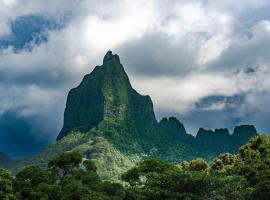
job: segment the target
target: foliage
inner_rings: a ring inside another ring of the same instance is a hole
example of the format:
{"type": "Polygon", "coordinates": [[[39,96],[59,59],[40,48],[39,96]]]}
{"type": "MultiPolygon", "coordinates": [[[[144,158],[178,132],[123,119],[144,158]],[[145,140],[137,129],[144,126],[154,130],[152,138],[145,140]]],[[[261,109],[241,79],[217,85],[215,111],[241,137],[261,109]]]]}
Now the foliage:
{"type": "Polygon", "coordinates": [[[229,153],[225,153],[220,155],[212,161],[211,168],[211,172],[213,173],[226,174],[230,174],[232,169],[233,169],[234,165],[235,164],[237,160],[237,156],[233,155],[229,153]]]}
{"type": "Polygon", "coordinates": [[[206,173],[205,169],[209,166],[201,159],[197,159],[191,162],[193,167],[187,169],[179,168],[162,161],[158,162],[148,161],[143,162],[139,166],[132,169],[123,175],[123,180],[128,182],[131,186],[127,189],[132,195],[132,199],[180,199],[245,199],[249,193],[249,189],[246,185],[245,179],[238,177],[217,176],[213,174],[206,173]]]}
{"type": "Polygon", "coordinates": [[[12,177],[10,172],[4,169],[0,168],[0,199],[7,200],[12,199],[14,198],[13,194],[12,181],[12,177]]]}
{"type": "Polygon", "coordinates": [[[130,170],[123,175],[122,179],[130,185],[127,190],[127,195],[131,195],[131,199],[235,199],[264,200],[269,199],[270,193],[270,137],[261,135],[253,138],[245,145],[239,149],[239,154],[235,155],[227,153],[219,155],[209,165],[204,159],[198,158],[190,162],[184,161],[177,165],[177,168],[167,165],[162,161],[153,160],[145,161],[138,166],[130,170]]]}
{"type": "Polygon", "coordinates": [[[66,152],[78,151],[82,153],[83,156],[94,161],[97,168],[97,172],[103,180],[115,181],[119,180],[122,173],[135,166],[144,156],[139,154],[131,154],[123,153],[110,143],[106,139],[95,134],[93,130],[86,134],[83,134],[79,132],[74,132],[66,136],[54,144],[49,145],[43,152],[33,157],[16,160],[4,167],[11,170],[15,174],[21,171],[25,166],[36,165],[44,169],[47,167],[49,161],[61,154],[61,153],[66,152]]]}
{"type": "Polygon", "coordinates": [[[241,147],[239,151],[239,157],[240,161],[235,164],[235,173],[245,177],[249,183],[254,189],[251,199],[269,199],[270,193],[270,136],[256,136],[250,140],[247,144],[241,147]]]}
{"type": "Polygon", "coordinates": [[[241,147],[238,154],[234,155],[227,153],[220,155],[209,164],[201,158],[198,158],[189,162],[184,161],[177,165],[174,165],[155,158],[149,158],[126,172],[122,176],[122,184],[102,180],[98,174],[94,160],[83,159],[81,154],[77,151],[67,152],[56,157],[50,160],[47,168],[45,169],[38,166],[29,166],[21,170],[14,178],[8,170],[0,169],[0,199],[7,200],[25,199],[30,200],[84,200],[88,199],[105,200],[109,199],[118,200],[164,200],[168,199],[191,200],[202,200],[206,199],[213,200],[265,200],[269,199],[270,193],[270,136],[255,136],[245,145],[241,147]]]}
{"type": "Polygon", "coordinates": [[[79,152],[76,151],[72,152],[67,152],[54,158],[50,161],[47,169],[43,169],[37,166],[30,166],[25,168],[17,174],[14,181],[8,171],[1,169],[1,177],[11,181],[6,185],[10,188],[3,191],[3,195],[7,196],[7,200],[11,199],[8,195],[16,194],[16,199],[41,200],[39,199],[58,200],[104,199],[124,199],[126,193],[122,185],[114,183],[103,181],[102,182],[97,173],[97,169],[93,161],[89,160],[83,160],[82,156],[79,152]],[[12,180],[13,182],[14,189],[12,189],[12,180]]]}

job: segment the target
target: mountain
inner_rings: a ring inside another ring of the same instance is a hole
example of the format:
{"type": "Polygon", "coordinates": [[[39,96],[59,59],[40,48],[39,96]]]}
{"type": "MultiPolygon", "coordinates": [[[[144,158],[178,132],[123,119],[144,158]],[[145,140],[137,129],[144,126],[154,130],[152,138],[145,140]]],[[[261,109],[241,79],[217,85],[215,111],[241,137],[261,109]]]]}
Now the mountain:
{"type": "Polygon", "coordinates": [[[28,158],[21,159],[5,164],[5,166],[11,168],[15,173],[23,166],[31,164],[37,164],[44,167],[49,160],[60,153],[67,151],[80,151],[86,158],[94,160],[97,166],[99,175],[104,179],[111,179],[118,180],[120,174],[124,172],[146,157],[153,156],[175,163],[185,160],[190,160],[197,157],[202,157],[209,160],[218,154],[225,151],[234,152],[240,145],[245,142],[256,133],[256,129],[252,126],[246,126],[236,127],[233,135],[230,135],[227,129],[219,129],[215,131],[200,129],[196,137],[188,134],[183,124],[176,117],[163,118],[159,123],[156,119],[153,108],[153,104],[150,97],[141,95],[135,90],[131,86],[129,79],[120,61],[119,56],[109,51],[104,57],[102,65],[96,66],[92,72],[84,76],[82,82],[75,88],[71,89],[68,95],[64,115],[64,123],[55,143],[48,146],[38,155],[28,158]]]}
{"type": "Polygon", "coordinates": [[[132,87],[121,63],[118,55],[113,55],[110,50],[104,57],[102,66],[97,66],[93,71],[93,72],[85,76],[79,86],[71,90],[68,95],[64,117],[64,125],[57,138],[57,141],[73,130],[78,130],[84,132],[90,130],[90,129],[100,125],[101,123],[122,125],[127,124],[133,126],[131,131],[133,135],[137,134],[143,136],[152,131],[151,129],[158,125],[157,124],[153,109],[153,105],[149,96],[143,96],[137,93],[132,87]]]}
{"type": "Polygon", "coordinates": [[[253,136],[257,133],[257,131],[253,125],[242,125],[234,128],[233,134],[229,133],[228,129],[223,129],[207,130],[200,128],[198,132],[194,141],[190,143],[193,146],[198,149],[206,151],[212,151],[217,153],[228,152],[236,152],[239,147],[241,146],[253,136]]]}
{"type": "Polygon", "coordinates": [[[64,125],[58,136],[57,141],[74,131],[78,131],[82,133],[92,132],[93,135],[98,135],[105,138],[116,147],[125,153],[141,153],[152,154],[159,157],[165,157],[165,159],[172,161],[177,161],[176,158],[171,159],[169,154],[172,154],[171,147],[176,155],[180,150],[181,158],[188,148],[193,155],[209,151],[215,154],[223,152],[234,152],[251,137],[257,133],[255,127],[246,125],[235,128],[234,133],[231,135],[227,129],[206,130],[201,127],[196,136],[188,135],[184,126],[179,120],[174,117],[164,118],[158,123],[153,110],[153,104],[149,96],[142,96],[133,89],[129,81],[129,79],[121,63],[118,55],[113,55],[111,51],[108,51],[103,60],[103,64],[97,67],[89,74],[85,76],[79,86],[71,90],[68,95],[64,117],[64,125]]]}
{"type": "Polygon", "coordinates": [[[3,163],[12,161],[12,159],[6,154],[2,152],[0,152],[0,163],[3,163]]]}
{"type": "MultiPolygon", "coordinates": [[[[71,90],[68,95],[64,117],[64,124],[56,140],[60,140],[67,135],[75,131],[83,133],[89,133],[89,130],[94,135],[103,137],[124,153],[145,153],[147,154],[155,152],[159,154],[160,151],[155,149],[164,149],[163,152],[169,151],[163,148],[170,146],[175,146],[175,139],[172,134],[166,134],[168,133],[159,127],[164,123],[158,123],[155,117],[153,108],[153,104],[150,97],[141,95],[132,88],[128,77],[121,63],[118,55],[113,55],[111,51],[108,51],[103,60],[103,64],[97,67],[89,74],[85,76],[79,86],[71,90]]],[[[182,144],[187,150],[190,145],[182,144]]]]}
{"type": "Polygon", "coordinates": [[[167,133],[168,137],[170,137],[174,140],[182,141],[197,150],[204,152],[204,151],[209,152],[209,151],[215,154],[218,154],[224,152],[228,152],[235,153],[239,147],[243,145],[252,137],[257,134],[256,128],[252,125],[246,125],[236,126],[232,134],[230,134],[228,128],[223,128],[212,130],[207,130],[203,128],[199,129],[195,137],[191,135],[187,134],[186,130],[183,124],[179,120],[174,117],[170,117],[168,118],[164,118],[160,121],[159,126],[161,129],[167,133]]]}

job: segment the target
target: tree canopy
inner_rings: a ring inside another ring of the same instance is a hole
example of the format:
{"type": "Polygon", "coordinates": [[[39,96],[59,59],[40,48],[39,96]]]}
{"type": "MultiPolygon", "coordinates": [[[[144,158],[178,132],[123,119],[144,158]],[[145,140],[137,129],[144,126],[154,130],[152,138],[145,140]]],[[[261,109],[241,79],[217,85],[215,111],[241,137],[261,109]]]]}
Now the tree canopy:
{"type": "Polygon", "coordinates": [[[245,145],[240,148],[238,154],[234,155],[228,153],[222,154],[215,158],[209,163],[201,158],[190,161],[184,161],[176,165],[154,158],[150,158],[142,162],[122,175],[122,180],[117,183],[101,180],[97,173],[97,169],[93,160],[85,160],[79,152],[66,152],[56,157],[49,162],[46,169],[35,166],[27,166],[13,177],[11,173],[7,170],[0,168],[0,199],[7,200],[82,200],[86,200],[90,199],[99,200],[107,199],[120,200],[160,200],[171,199],[188,200],[198,200],[202,199],[217,200],[268,200],[270,196],[270,137],[261,135],[253,138],[245,145]]]}

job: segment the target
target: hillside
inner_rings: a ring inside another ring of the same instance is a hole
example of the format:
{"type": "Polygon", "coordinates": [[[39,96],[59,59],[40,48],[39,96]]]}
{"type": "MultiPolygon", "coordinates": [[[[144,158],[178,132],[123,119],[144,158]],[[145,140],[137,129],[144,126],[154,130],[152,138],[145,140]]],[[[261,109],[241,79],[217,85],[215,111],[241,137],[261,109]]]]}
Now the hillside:
{"type": "MultiPolygon", "coordinates": [[[[209,163],[201,158],[197,158],[189,162],[184,161],[175,165],[159,159],[153,158],[148,158],[122,174],[119,183],[106,180],[99,175],[97,171],[99,160],[95,160],[84,159],[81,153],[76,150],[70,152],[66,152],[50,159],[46,167],[32,166],[26,167],[20,171],[14,176],[7,170],[0,168],[0,178],[1,182],[0,199],[16,200],[22,199],[37,200],[35,199],[60,200],[88,199],[111,200],[179,200],[203,200],[207,199],[212,200],[222,199],[227,200],[268,200],[270,193],[270,167],[269,163],[270,155],[270,137],[265,135],[258,135],[249,140],[245,145],[239,148],[239,153],[235,154],[226,153],[222,154],[215,158],[209,163]]],[[[62,142],[73,135],[74,138],[78,136],[73,133],[62,139],[62,142]]],[[[101,138],[90,143],[103,143],[101,138]]],[[[114,171],[112,175],[120,172],[114,171]]],[[[115,163],[110,162],[112,166],[115,163]]]]}

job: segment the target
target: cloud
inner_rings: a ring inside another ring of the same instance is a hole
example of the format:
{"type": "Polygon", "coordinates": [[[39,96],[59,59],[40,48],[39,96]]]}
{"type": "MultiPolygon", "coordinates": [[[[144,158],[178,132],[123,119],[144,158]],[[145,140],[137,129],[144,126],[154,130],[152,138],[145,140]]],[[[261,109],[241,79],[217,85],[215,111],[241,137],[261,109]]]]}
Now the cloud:
{"type": "MultiPolygon", "coordinates": [[[[165,77],[145,78],[132,80],[132,81],[136,88],[140,91],[144,91],[144,93],[149,93],[159,110],[166,110],[177,111],[181,113],[188,112],[194,109],[196,109],[195,104],[205,97],[216,95],[228,97],[233,96],[238,94],[247,93],[255,91],[262,90],[261,83],[260,85],[261,80],[268,82],[269,70],[265,68],[262,68],[251,74],[247,73],[242,70],[234,74],[214,73],[207,72],[201,73],[195,73],[188,75],[183,78],[175,77],[165,77]]],[[[267,83],[263,91],[269,92],[267,83]]]]}
{"type": "Polygon", "coordinates": [[[0,140],[5,142],[0,142],[0,149],[3,150],[9,155],[13,157],[19,157],[33,154],[38,152],[42,149],[44,145],[49,143],[49,140],[45,138],[39,137],[39,135],[34,132],[31,128],[31,126],[25,119],[18,116],[13,112],[5,112],[0,118],[0,140]]]}
{"type": "Polygon", "coordinates": [[[176,115],[182,120],[190,132],[194,134],[199,127],[211,128],[226,127],[231,128],[236,125],[245,124],[253,124],[258,125],[258,129],[263,132],[268,132],[269,128],[267,123],[265,123],[269,113],[266,108],[270,98],[270,69],[266,66],[260,67],[262,68],[241,70],[233,74],[229,73],[204,72],[203,74],[195,72],[182,78],[176,77],[157,77],[137,79],[131,80],[134,86],[140,91],[145,94],[149,94],[152,98],[157,115],[159,119],[167,115],[176,115]],[[223,97],[213,101],[215,96],[223,97]]]}
{"type": "Polygon", "coordinates": [[[232,43],[223,53],[218,60],[216,60],[209,65],[213,68],[219,68],[219,70],[224,69],[235,69],[248,66],[254,67],[269,65],[269,57],[270,27],[270,20],[261,20],[255,24],[249,29],[242,33],[238,33],[233,39],[232,43]]]}
{"type": "Polygon", "coordinates": [[[157,23],[141,38],[130,40],[118,48],[117,49],[127,63],[131,65],[130,70],[135,73],[139,73],[144,75],[148,73],[151,75],[156,74],[174,74],[178,75],[184,74],[193,70],[202,70],[206,68],[207,62],[217,59],[230,43],[234,20],[229,14],[224,13],[220,13],[205,6],[203,3],[197,2],[186,3],[182,2],[181,3],[177,2],[167,5],[165,11],[157,14],[157,23]]]}
{"type": "Polygon", "coordinates": [[[181,118],[191,132],[200,126],[211,127],[232,126],[239,123],[255,123],[259,130],[270,131],[264,118],[269,118],[269,113],[265,107],[270,99],[269,60],[269,36],[270,18],[268,8],[270,4],[268,0],[250,1],[217,1],[205,0],[197,1],[171,0],[167,1],[155,0],[143,1],[115,0],[111,1],[77,0],[41,1],[27,0],[23,1],[15,0],[0,0],[1,4],[0,13],[0,38],[8,37],[15,39],[11,24],[16,21],[30,16],[63,25],[59,28],[40,27],[42,31],[29,31],[38,35],[46,33],[46,40],[38,44],[31,42],[31,51],[25,47],[16,52],[13,45],[0,49],[0,92],[5,95],[0,96],[0,112],[3,116],[8,112],[14,113],[28,123],[32,133],[53,140],[61,128],[66,96],[69,89],[77,85],[81,80],[84,74],[88,73],[97,65],[101,64],[103,55],[110,49],[119,54],[134,87],[143,94],[150,94],[154,102],[155,109],[159,118],[165,115],[175,115],[181,118]],[[235,96],[241,96],[242,101],[228,103],[228,99],[234,99],[235,96]],[[211,102],[212,96],[223,96],[222,100],[215,102],[211,102]],[[202,108],[196,106],[206,99],[208,103],[202,108]],[[228,105],[234,106],[235,113],[230,110],[228,105]],[[258,95],[263,97],[256,101],[258,95]]]}

